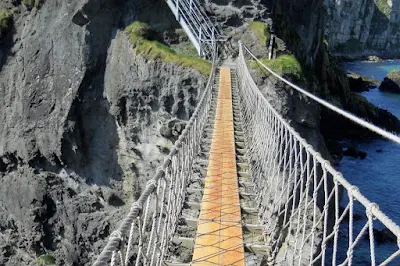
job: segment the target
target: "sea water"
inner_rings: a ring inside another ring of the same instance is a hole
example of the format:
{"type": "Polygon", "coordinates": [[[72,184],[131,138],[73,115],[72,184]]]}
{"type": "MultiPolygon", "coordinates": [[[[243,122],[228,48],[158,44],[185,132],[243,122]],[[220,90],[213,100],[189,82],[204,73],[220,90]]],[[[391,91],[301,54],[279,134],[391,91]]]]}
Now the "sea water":
{"type": "MultiPolygon", "coordinates": [[[[371,201],[376,202],[381,210],[391,219],[400,225],[400,145],[384,140],[371,140],[367,141],[351,141],[361,150],[367,152],[367,156],[364,160],[348,157],[344,157],[337,168],[351,184],[355,185],[359,188],[361,193],[371,201]]],[[[344,71],[351,72],[364,76],[382,81],[387,74],[393,69],[400,70],[400,60],[392,60],[394,61],[374,62],[351,62],[343,64],[344,71]]],[[[361,94],[378,107],[385,108],[400,119],[400,94],[394,94],[380,91],[377,87],[361,94]]],[[[363,239],[357,247],[354,257],[353,265],[370,265],[370,248],[367,238],[363,239]]],[[[377,265],[393,253],[397,248],[395,243],[380,243],[375,246],[376,259],[377,265]]],[[[343,226],[340,233],[339,244],[342,247],[339,252],[339,257],[342,259],[346,257],[345,251],[348,245],[348,226],[343,226]]],[[[360,231],[367,219],[362,219],[354,222],[355,226],[355,233],[360,231]]],[[[358,204],[355,209],[355,213],[365,217],[365,209],[358,204]]],[[[375,221],[373,227],[380,229],[384,228],[379,222],[375,221]]],[[[393,262],[388,265],[400,265],[400,257],[393,262]]],[[[342,204],[346,204],[346,196],[345,194],[342,204]]]]}

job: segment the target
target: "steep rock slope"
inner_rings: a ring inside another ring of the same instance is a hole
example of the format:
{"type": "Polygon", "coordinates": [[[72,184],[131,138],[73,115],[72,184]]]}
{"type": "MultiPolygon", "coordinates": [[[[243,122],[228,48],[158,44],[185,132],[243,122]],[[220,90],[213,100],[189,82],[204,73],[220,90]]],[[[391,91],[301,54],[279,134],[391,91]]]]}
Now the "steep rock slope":
{"type": "MultiPolygon", "coordinates": [[[[331,54],[327,43],[324,39],[324,22],[327,16],[324,10],[324,6],[322,1],[314,0],[307,0],[300,3],[286,0],[282,1],[275,0],[273,4],[273,16],[277,34],[285,41],[288,47],[299,59],[304,65],[308,69],[315,75],[315,87],[308,88],[314,93],[355,114],[391,131],[400,132],[400,122],[397,118],[387,111],[374,106],[363,97],[351,92],[349,86],[348,79],[339,66],[336,60],[331,54]]],[[[322,109],[321,118],[321,129],[324,135],[328,137],[358,137],[369,133],[361,129],[346,119],[339,116],[332,112],[322,109]]]]}
{"type": "Polygon", "coordinates": [[[325,35],[329,43],[330,49],[335,55],[344,56],[350,58],[357,58],[367,56],[371,54],[386,57],[400,57],[400,0],[367,0],[347,1],[325,0],[324,5],[327,13],[325,27],[325,35]]]}
{"type": "Polygon", "coordinates": [[[160,31],[176,26],[164,2],[158,1],[149,4],[143,1],[101,0],[67,1],[38,1],[38,6],[28,7],[7,1],[0,7],[12,10],[13,19],[0,47],[1,70],[0,75],[0,265],[34,265],[36,260],[46,254],[54,257],[57,265],[87,265],[104,245],[104,241],[127,210],[127,204],[137,197],[145,183],[153,174],[194,109],[207,78],[200,72],[171,63],[164,63],[137,53],[125,33],[120,30],[142,16],[160,31]],[[156,7],[161,13],[157,16],[144,16],[156,7]]]}

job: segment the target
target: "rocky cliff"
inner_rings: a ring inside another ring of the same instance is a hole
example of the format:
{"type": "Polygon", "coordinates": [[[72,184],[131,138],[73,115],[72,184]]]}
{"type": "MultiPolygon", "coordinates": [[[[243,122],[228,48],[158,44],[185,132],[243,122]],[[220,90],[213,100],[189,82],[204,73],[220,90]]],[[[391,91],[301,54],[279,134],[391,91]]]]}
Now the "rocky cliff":
{"type": "MultiPolygon", "coordinates": [[[[309,86],[309,90],[343,108],[380,126],[392,131],[400,132],[400,122],[397,118],[387,111],[376,107],[371,104],[364,98],[352,92],[349,87],[348,79],[341,69],[336,59],[331,53],[331,47],[325,39],[329,30],[325,28],[325,22],[329,17],[324,8],[324,2],[319,0],[308,0],[300,2],[285,1],[274,1],[272,12],[277,34],[281,36],[286,43],[288,47],[299,59],[303,64],[304,67],[313,73],[311,80],[315,86],[309,86]]],[[[347,120],[323,108],[321,115],[321,130],[325,137],[339,138],[344,136],[357,138],[363,135],[371,135],[365,130],[363,130],[347,120]]],[[[344,3],[344,1],[336,1],[336,3],[344,3]]]]}
{"type": "Polygon", "coordinates": [[[329,44],[330,51],[339,56],[343,56],[347,58],[356,58],[365,57],[369,55],[378,55],[384,57],[400,57],[400,0],[362,0],[350,1],[324,0],[325,9],[327,13],[325,17],[325,37],[329,44]]]}
{"type": "MultiPolygon", "coordinates": [[[[19,1],[8,0],[0,2],[0,252],[0,265],[34,265],[36,260],[48,255],[59,265],[87,265],[103,246],[105,240],[126,211],[128,203],[138,196],[147,179],[151,177],[192,113],[206,81],[206,76],[199,71],[171,62],[164,62],[158,57],[149,57],[132,44],[124,29],[136,20],[148,23],[154,30],[159,39],[175,43],[186,39],[173,33],[178,26],[164,1],[85,0],[19,1]]],[[[381,120],[376,108],[352,96],[348,88],[347,78],[338,72],[331,60],[323,37],[324,17],[322,0],[288,1],[233,0],[229,1],[206,1],[208,9],[232,40],[244,38],[251,43],[259,41],[248,29],[248,22],[255,19],[267,22],[272,12],[276,32],[290,52],[296,55],[305,67],[314,74],[311,90],[344,106],[381,120]]],[[[294,126],[320,151],[326,151],[320,132],[320,108],[283,86],[270,91],[265,85],[263,91],[282,114],[292,120],[294,126]]],[[[265,42],[251,47],[260,56],[266,56],[265,42]]],[[[260,78],[259,83],[264,85],[271,81],[260,78]]]]}
{"type": "Polygon", "coordinates": [[[99,0],[55,0],[47,1],[2,1],[0,8],[12,14],[7,20],[7,26],[1,29],[0,61],[0,265],[34,265],[36,260],[55,259],[56,265],[84,265],[89,263],[93,255],[98,253],[112,229],[126,212],[127,204],[139,194],[147,179],[151,177],[192,113],[207,80],[205,75],[196,70],[150,58],[138,53],[123,30],[135,20],[146,21],[161,36],[166,29],[173,30],[177,25],[163,1],[148,3],[144,1],[99,0]]]}

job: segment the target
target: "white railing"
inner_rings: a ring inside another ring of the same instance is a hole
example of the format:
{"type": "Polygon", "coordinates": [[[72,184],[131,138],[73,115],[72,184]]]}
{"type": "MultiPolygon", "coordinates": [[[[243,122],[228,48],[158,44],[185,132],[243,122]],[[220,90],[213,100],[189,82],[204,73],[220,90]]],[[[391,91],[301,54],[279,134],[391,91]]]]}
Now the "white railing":
{"type": "Polygon", "coordinates": [[[171,239],[175,231],[186,193],[186,188],[192,172],[193,161],[200,147],[201,135],[211,108],[212,90],[216,67],[216,59],[217,49],[214,45],[212,69],[204,92],[194,112],[182,133],[154,177],[148,182],[144,191],[137,201],[133,203],[128,214],[119,226],[110,236],[105,247],[95,261],[94,266],[107,265],[162,265],[171,239]]]}
{"type": "Polygon", "coordinates": [[[198,0],[166,0],[167,3],[171,10],[174,14],[176,19],[180,24],[186,33],[198,52],[200,56],[208,58],[212,58],[213,46],[213,42],[218,39],[219,33],[216,28],[211,21],[198,2],[198,0]]]}
{"type": "MultiPolygon", "coordinates": [[[[351,185],[342,175],[293,129],[269,103],[260,91],[250,75],[245,61],[244,52],[248,53],[252,59],[256,59],[244,45],[240,44],[240,50],[237,65],[240,88],[239,92],[243,121],[249,147],[249,156],[252,162],[252,176],[255,187],[261,222],[265,227],[264,233],[271,248],[268,260],[278,265],[386,265],[400,255],[400,228],[381,211],[376,204],[364,197],[356,186],[351,185]],[[383,227],[396,243],[389,245],[378,245],[375,236],[374,228],[383,227]],[[342,195],[347,196],[342,210],[340,206],[342,195]]],[[[272,73],[281,79],[278,75],[267,68],[272,73]]]]}

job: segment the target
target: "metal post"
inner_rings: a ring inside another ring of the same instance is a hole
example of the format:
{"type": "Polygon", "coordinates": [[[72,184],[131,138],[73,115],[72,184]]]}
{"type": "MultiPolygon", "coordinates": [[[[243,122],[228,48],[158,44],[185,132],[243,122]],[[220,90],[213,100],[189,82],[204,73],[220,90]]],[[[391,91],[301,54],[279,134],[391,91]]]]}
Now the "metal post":
{"type": "Polygon", "coordinates": [[[199,44],[201,42],[202,34],[202,29],[200,26],[199,30],[199,34],[198,38],[199,40],[199,44]]]}
{"type": "Polygon", "coordinates": [[[179,0],[176,0],[176,16],[178,23],[180,21],[179,14],[179,0]]]}

